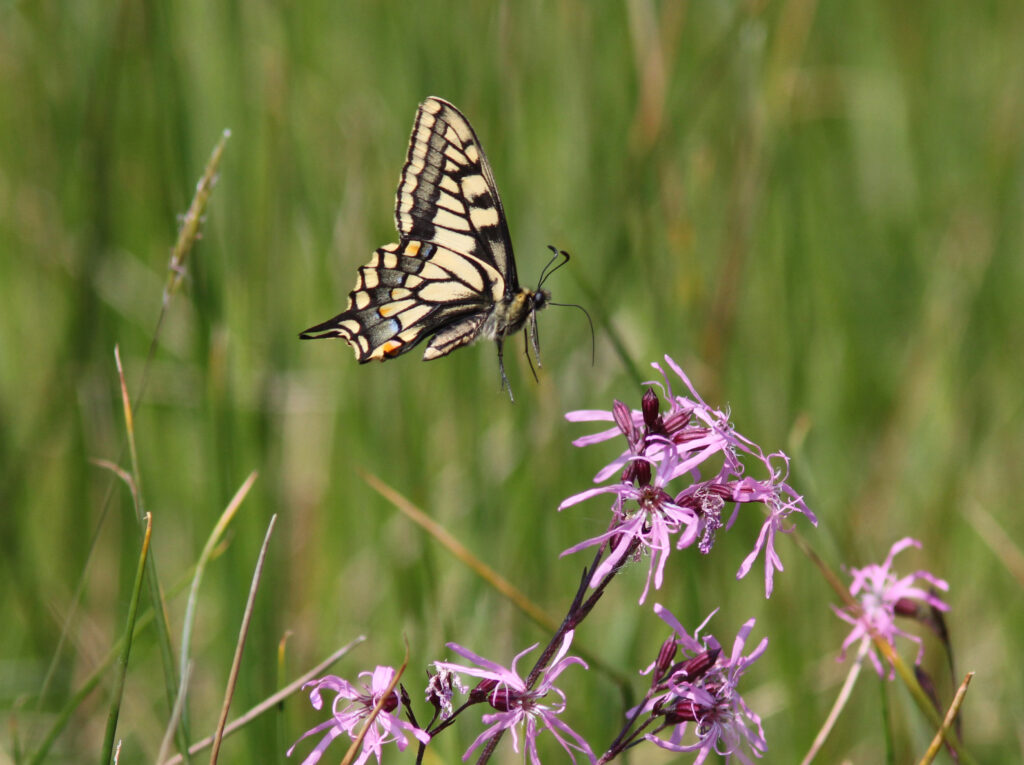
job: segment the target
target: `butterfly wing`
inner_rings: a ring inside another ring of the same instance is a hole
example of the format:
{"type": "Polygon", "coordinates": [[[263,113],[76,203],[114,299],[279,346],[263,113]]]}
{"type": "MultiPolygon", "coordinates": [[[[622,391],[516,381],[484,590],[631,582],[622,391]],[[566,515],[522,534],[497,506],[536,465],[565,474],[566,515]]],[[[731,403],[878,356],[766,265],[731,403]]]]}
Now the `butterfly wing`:
{"type": "Polygon", "coordinates": [[[475,339],[475,334],[463,337],[467,331],[478,329],[488,315],[494,300],[486,290],[489,271],[474,261],[433,243],[409,240],[399,244],[391,244],[378,249],[369,263],[360,267],[355,288],[350,294],[347,310],[327,321],[305,331],[299,336],[306,340],[340,336],[352,346],[359,361],[383,360],[403,353],[437,332],[424,358],[435,358],[475,339]],[[443,352],[431,353],[434,343],[442,339],[443,352]],[[457,327],[462,327],[463,332],[452,332],[457,327]]]}
{"type": "Polygon", "coordinates": [[[434,243],[489,265],[495,269],[493,290],[499,299],[515,294],[519,289],[511,241],[505,216],[491,168],[478,139],[468,121],[455,106],[439,98],[430,97],[421,104],[417,113],[406,161],[397,192],[395,218],[401,236],[434,243]]]}
{"type": "Polygon", "coordinates": [[[301,333],[303,340],[339,336],[352,346],[361,363],[398,356],[431,336],[423,359],[435,359],[477,339],[497,306],[519,292],[511,244],[505,217],[489,163],[468,121],[452,104],[432,96],[419,105],[397,193],[395,219],[402,242],[377,249],[371,261],[359,269],[358,280],[344,312],[301,333]]]}

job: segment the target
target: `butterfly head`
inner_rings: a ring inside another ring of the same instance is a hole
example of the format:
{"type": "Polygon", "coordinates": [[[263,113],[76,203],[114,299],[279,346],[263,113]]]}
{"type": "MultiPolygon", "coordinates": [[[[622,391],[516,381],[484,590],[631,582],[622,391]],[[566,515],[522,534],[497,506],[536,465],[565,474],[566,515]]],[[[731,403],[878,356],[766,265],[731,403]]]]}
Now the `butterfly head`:
{"type": "Polygon", "coordinates": [[[530,291],[528,300],[529,302],[531,312],[535,313],[547,306],[551,298],[551,293],[547,290],[539,289],[535,291],[530,291]]]}

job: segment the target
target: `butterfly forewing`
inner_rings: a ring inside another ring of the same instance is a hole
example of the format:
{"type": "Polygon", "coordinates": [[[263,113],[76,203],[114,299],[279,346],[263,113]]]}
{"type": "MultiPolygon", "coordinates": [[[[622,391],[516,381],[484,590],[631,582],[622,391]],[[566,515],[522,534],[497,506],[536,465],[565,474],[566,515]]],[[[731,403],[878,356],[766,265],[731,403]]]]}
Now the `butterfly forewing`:
{"type": "Polygon", "coordinates": [[[495,291],[501,290],[498,299],[516,293],[519,288],[508,227],[490,165],[472,128],[466,119],[452,104],[437,98],[429,98],[419,107],[397,194],[395,215],[397,228],[401,235],[438,244],[457,252],[487,261],[497,269],[502,282],[495,284],[495,291]]]}

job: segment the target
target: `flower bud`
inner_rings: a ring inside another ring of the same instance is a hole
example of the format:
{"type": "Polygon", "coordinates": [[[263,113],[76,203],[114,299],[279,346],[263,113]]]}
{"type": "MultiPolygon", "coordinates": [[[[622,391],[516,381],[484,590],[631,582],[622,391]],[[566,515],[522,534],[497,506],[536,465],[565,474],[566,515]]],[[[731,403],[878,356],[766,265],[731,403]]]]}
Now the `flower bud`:
{"type": "Polygon", "coordinates": [[[498,685],[498,681],[493,679],[488,678],[480,681],[471,691],[469,695],[469,700],[475,703],[487,700],[488,696],[498,685]]]}
{"type": "Polygon", "coordinates": [[[636,435],[631,413],[628,407],[620,401],[615,400],[612,409],[613,418],[616,424],[626,437],[631,444],[635,441],[636,435]]]}
{"type": "Polygon", "coordinates": [[[393,691],[392,693],[387,696],[381,708],[384,712],[391,712],[397,708],[399,704],[398,692],[393,691]]]}
{"type": "Polygon", "coordinates": [[[673,672],[674,678],[689,682],[693,682],[703,677],[715,664],[721,652],[721,647],[709,649],[681,663],[673,672]]]}
{"type": "Polygon", "coordinates": [[[686,722],[698,722],[704,715],[705,711],[703,707],[692,700],[686,699],[676,701],[665,713],[665,717],[666,723],[673,725],[686,722]]]}
{"type": "Polygon", "coordinates": [[[632,477],[638,486],[646,486],[650,485],[651,477],[651,464],[645,460],[640,459],[632,462],[632,477]]]}
{"type": "Polygon", "coordinates": [[[488,695],[488,703],[495,709],[501,712],[509,711],[512,707],[512,702],[516,699],[508,688],[501,688],[488,695]]]}
{"type": "MultiPolygon", "coordinates": [[[[692,415],[690,411],[678,411],[669,414],[663,420],[663,427],[666,434],[670,437],[682,431],[689,424],[692,415]]],[[[681,440],[673,439],[677,444],[681,440]]]]}
{"type": "Polygon", "coordinates": [[[626,463],[621,475],[620,481],[624,484],[632,484],[636,475],[635,464],[632,460],[626,463]]]}
{"type": "Polygon", "coordinates": [[[678,644],[674,638],[668,638],[662,645],[659,651],[652,674],[652,686],[658,683],[664,676],[668,668],[671,664],[678,650],[678,644]]]}
{"type": "Polygon", "coordinates": [[[649,387],[642,396],[642,410],[644,422],[649,431],[660,430],[661,425],[659,415],[660,402],[655,392],[649,387]]]}
{"type": "Polygon", "coordinates": [[[909,598],[900,597],[894,605],[894,611],[896,615],[914,618],[919,618],[920,611],[917,602],[909,598]]]}

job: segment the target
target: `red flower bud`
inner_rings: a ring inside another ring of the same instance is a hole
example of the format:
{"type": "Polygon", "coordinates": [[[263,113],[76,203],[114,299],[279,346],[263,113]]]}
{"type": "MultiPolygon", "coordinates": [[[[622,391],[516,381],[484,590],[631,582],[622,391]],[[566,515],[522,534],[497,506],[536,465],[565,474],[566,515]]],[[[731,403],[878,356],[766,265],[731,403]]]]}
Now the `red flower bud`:
{"type": "Polygon", "coordinates": [[[678,644],[674,638],[669,638],[662,644],[657,657],[652,675],[652,686],[660,681],[664,676],[668,668],[671,664],[678,650],[678,644]]]}
{"type": "Polygon", "coordinates": [[[666,713],[665,716],[666,722],[673,725],[685,722],[696,722],[703,718],[706,714],[705,709],[694,701],[685,699],[677,701],[666,713]]]}
{"type": "Polygon", "coordinates": [[[488,678],[480,681],[470,692],[469,697],[470,701],[476,703],[487,700],[489,695],[498,685],[498,681],[493,679],[488,678]]]}
{"type": "Polygon", "coordinates": [[[655,392],[649,387],[642,396],[642,410],[644,422],[648,429],[652,431],[660,429],[661,425],[659,415],[660,402],[655,392]]]}
{"type": "Polygon", "coordinates": [[[899,598],[894,605],[894,610],[895,614],[906,617],[918,618],[919,614],[918,602],[908,598],[899,598]]]}
{"type": "Polygon", "coordinates": [[[515,698],[513,694],[506,688],[502,688],[493,692],[488,695],[488,703],[495,709],[499,711],[509,711],[515,698]]]}
{"type": "Polygon", "coordinates": [[[636,460],[632,462],[632,476],[636,483],[641,486],[649,486],[651,479],[651,464],[645,460],[636,460]]]}
{"type": "Polygon", "coordinates": [[[701,653],[683,662],[674,670],[673,675],[682,675],[681,679],[692,682],[704,676],[715,664],[721,652],[721,648],[712,648],[701,653]]]}

